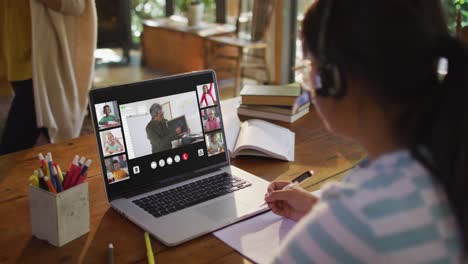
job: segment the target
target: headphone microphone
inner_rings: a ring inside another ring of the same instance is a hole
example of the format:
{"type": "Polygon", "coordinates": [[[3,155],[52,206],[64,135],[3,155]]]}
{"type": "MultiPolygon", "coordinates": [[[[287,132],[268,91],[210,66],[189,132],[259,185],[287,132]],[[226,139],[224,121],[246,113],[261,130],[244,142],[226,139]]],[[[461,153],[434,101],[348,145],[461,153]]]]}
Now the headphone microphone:
{"type": "Polygon", "coordinates": [[[316,82],[317,83],[316,94],[320,96],[327,97],[327,96],[334,97],[340,97],[344,95],[345,91],[345,86],[344,81],[343,74],[339,67],[334,63],[329,60],[326,55],[326,39],[327,29],[330,18],[331,9],[333,8],[333,4],[335,0],[321,0],[325,2],[325,6],[324,13],[321,20],[321,29],[319,33],[318,54],[318,74],[316,82]]]}

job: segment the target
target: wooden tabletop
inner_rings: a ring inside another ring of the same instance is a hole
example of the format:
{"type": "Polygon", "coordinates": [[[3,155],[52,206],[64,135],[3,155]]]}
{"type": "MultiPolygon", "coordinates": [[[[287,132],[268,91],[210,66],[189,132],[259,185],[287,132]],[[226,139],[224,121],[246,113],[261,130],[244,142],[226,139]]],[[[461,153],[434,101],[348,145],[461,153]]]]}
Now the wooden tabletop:
{"type": "MultiPolygon", "coordinates": [[[[57,144],[47,145],[0,157],[0,233],[0,263],[75,263],[79,262],[92,263],[105,263],[108,243],[113,243],[115,250],[114,254],[116,263],[146,263],[146,252],[142,229],[120,215],[110,207],[105,195],[101,167],[96,165],[98,158],[96,143],[94,135],[89,135],[57,144]],[[95,160],[88,173],[90,212],[90,232],[83,236],[59,248],[53,246],[32,236],[31,231],[27,186],[28,178],[39,165],[37,154],[51,152],[55,161],[63,166],[69,164],[75,154],[83,155],[95,160]]],[[[316,174],[301,185],[311,191],[332,178],[339,178],[343,172],[349,169],[365,156],[364,150],[357,144],[326,132],[313,108],[310,113],[292,124],[279,123],[296,132],[295,162],[289,162],[257,157],[239,157],[232,160],[232,164],[268,180],[289,180],[307,170],[313,169],[316,174]]],[[[169,248],[152,238],[152,245],[157,263],[250,263],[246,259],[222,242],[210,234],[198,238],[178,246],[169,248]]]]}

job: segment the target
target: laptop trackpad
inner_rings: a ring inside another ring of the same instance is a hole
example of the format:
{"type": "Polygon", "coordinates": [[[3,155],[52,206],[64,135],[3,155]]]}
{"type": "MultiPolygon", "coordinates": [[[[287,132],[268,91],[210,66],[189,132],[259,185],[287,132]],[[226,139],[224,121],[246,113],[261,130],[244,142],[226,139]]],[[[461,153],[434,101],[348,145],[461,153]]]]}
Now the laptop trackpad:
{"type": "Polygon", "coordinates": [[[249,207],[243,204],[239,201],[237,201],[232,197],[226,199],[220,200],[214,203],[198,208],[197,212],[210,219],[216,222],[227,219],[234,219],[245,214],[248,211],[249,207]]]}

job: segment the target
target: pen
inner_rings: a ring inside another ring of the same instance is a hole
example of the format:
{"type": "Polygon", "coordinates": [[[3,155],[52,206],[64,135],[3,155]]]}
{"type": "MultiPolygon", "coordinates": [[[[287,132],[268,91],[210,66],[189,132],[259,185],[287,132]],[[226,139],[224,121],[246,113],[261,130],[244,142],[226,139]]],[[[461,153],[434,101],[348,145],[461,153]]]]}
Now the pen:
{"type": "Polygon", "coordinates": [[[52,154],[49,152],[47,152],[45,159],[46,157],[47,169],[48,167],[47,172],[48,172],[47,175],[49,178],[49,179],[53,185],[56,190],[58,191],[58,188],[56,179],[53,175],[53,171],[52,169],[53,165],[52,154]]]}
{"type": "Polygon", "coordinates": [[[113,252],[114,248],[112,243],[109,243],[108,248],[108,264],[114,264],[114,254],[113,252]]]}
{"type": "Polygon", "coordinates": [[[73,169],[74,165],[77,165],[79,160],[79,156],[77,155],[75,155],[74,159],[73,159],[69,169],[68,171],[71,171],[73,169]]]}
{"type": "Polygon", "coordinates": [[[57,193],[57,192],[47,176],[45,176],[44,179],[45,182],[49,188],[49,191],[55,194],[57,193]]]}
{"type": "Polygon", "coordinates": [[[82,167],[86,159],[84,156],[82,156],[79,161],[78,164],[79,167],[82,167]]]}
{"type": "Polygon", "coordinates": [[[56,185],[56,191],[58,192],[62,192],[63,190],[62,184],[58,176],[58,173],[55,167],[53,166],[51,167],[52,171],[51,178],[55,179],[56,185]]]}
{"type": "Polygon", "coordinates": [[[42,153],[39,153],[38,156],[39,159],[41,164],[42,169],[45,174],[47,174],[47,165],[44,157],[42,153]]]}
{"type": "Polygon", "coordinates": [[[57,172],[57,175],[60,181],[60,183],[64,184],[63,183],[63,175],[57,163],[55,163],[54,161],[53,166],[57,172]]]}
{"type": "Polygon", "coordinates": [[[80,173],[77,177],[76,183],[72,186],[75,186],[79,184],[83,183],[86,178],[86,173],[92,161],[93,160],[88,159],[83,167],[83,168],[80,173]]]}
{"type": "Polygon", "coordinates": [[[150,238],[148,232],[145,232],[144,235],[145,241],[147,252],[148,263],[150,264],[154,264],[154,258],[151,243],[150,238]]]}
{"type": "MultiPolygon", "coordinates": [[[[303,181],[310,177],[314,175],[314,171],[312,170],[308,171],[307,171],[297,177],[291,181],[288,185],[284,186],[281,190],[286,190],[291,189],[302,182],[303,181]]],[[[265,201],[260,207],[261,207],[267,204],[265,201]]]]}
{"type": "Polygon", "coordinates": [[[39,187],[39,180],[37,176],[35,175],[33,175],[29,177],[29,180],[30,184],[36,187],[39,187]]]}
{"type": "Polygon", "coordinates": [[[42,170],[40,169],[36,170],[38,171],[39,177],[39,185],[42,189],[46,190],[49,190],[49,188],[44,179],[44,174],[42,170]]]}
{"type": "Polygon", "coordinates": [[[65,190],[73,186],[70,185],[74,182],[75,174],[79,173],[80,169],[81,170],[79,166],[78,165],[79,156],[77,154],[74,158],[65,178],[64,184],[64,188],[65,190]]]}

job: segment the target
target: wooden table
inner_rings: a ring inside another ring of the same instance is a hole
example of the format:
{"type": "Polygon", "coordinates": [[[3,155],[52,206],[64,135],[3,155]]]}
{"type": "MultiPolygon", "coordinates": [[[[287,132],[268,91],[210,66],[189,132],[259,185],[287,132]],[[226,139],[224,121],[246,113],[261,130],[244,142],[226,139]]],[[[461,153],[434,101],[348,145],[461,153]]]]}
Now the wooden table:
{"type": "Polygon", "coordinates": [[[200,26],[192,27],[187,26],[186,19],[181,17],[173,16],[170,18],[163,18],[143,21],[142,50],[142,60],[144,65],[151,68],[167,73],[174,74],[197,70],[201,70],[206,68],[207,37],[232,33],[236,30],[233,25],[209,23],[203,22],[200,26]]]}
{"type": "MultiPolygon", "coordinates": [[[[37,154],[51,151],[58,164],[68,164],[75,154],[84,155],[98,162],[98,157],[95,137],[91,135],[71,140],[63,143],[43,146],[0,157],[0,213],[2,217],[0,223],[0,263],[53,263],[105,263],[108,242],[114,243],[116,263],[146,263],[146,253],[142,230],[110,208],[105,195],[102,172],[99,165],[93,164],[88,173],[91,229],[89,233],[59,248],[32,237],[28,204],[27,179],[38,166],[37,154]]],[[[296,161],[289,162],[257,157],[240,157],[232,160],[232,164],[268,180],[289,180],[306,170],[315,169],[316,175],[302,184],[309,190],[317,189],[323,182],[339,177],[339,173],[347,170],[365,156],[364,150],[357,144],[330,134],[324,128],[315,111],[311,108],[311,113],[290,125],[282,124],[296,132],[296,161]]],[[[250,263],[245,258],[212,235],[206,235],[170,249],[153,238],[152,243],[157,263],[250,263]]]]}

